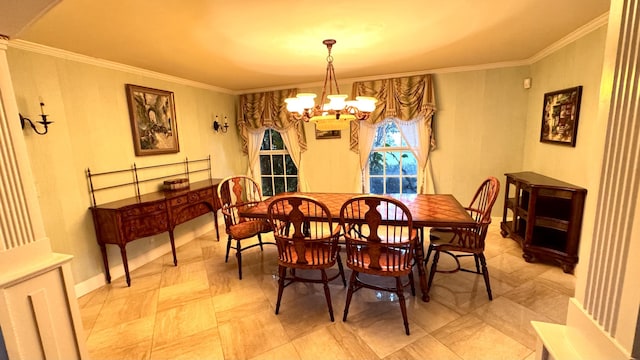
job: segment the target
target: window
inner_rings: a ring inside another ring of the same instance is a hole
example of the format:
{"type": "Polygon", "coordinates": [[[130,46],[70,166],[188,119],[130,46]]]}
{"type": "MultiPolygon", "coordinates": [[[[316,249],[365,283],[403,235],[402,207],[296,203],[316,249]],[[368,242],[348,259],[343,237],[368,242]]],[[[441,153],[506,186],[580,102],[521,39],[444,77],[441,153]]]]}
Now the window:
{"type": "Polygon", "coordinates": [[[259,154],[260,158],[261,180],[262,191],[264,196],[272,196],[281,192],[296,191],[298,186],[297,169],[286,148],[279,132],[268,128],[265,132],[259,154]]]}
{"type": "Polygon", "coordinates": [[[393,122],[388,121],[378,127],[375,136],[371,153],[369,159],[369,192],[376,194],[413,194],[417,193],[417,161],[410,148],[402,137],[398,128],[393,122]]]}

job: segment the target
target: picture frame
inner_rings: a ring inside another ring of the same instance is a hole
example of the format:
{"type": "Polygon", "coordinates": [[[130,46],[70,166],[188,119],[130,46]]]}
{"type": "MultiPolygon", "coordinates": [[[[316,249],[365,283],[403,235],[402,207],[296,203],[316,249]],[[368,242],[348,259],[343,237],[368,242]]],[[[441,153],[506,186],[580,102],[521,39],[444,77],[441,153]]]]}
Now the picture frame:
{"type": "Polygon", "coordinates": [[[570,146],[575,148],[580,108],[582,86],[577,86],[571,88],[545,93],[544,96],[540,140],[542,142],[570,146]]]}
{"type": "Polygon", "coordinates": [[[173,92],[156,89],[130,84],[125,84],[135,155],[140,156],[153,155],[179,152],[179,145],[174,96],[173,92]]]}
{"type": "Polygon", "coordinates": [[[337,139],[341,138],[341,130],[317,130],[316,128],[315,133],[316,139],[320,140],[323,139],[337,139]]]}

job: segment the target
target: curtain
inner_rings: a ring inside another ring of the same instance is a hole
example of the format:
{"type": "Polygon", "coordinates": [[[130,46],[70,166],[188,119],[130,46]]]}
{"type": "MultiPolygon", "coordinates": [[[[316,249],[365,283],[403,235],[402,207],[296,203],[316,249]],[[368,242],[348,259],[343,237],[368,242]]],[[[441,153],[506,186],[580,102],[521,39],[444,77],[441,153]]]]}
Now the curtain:
{"type": "Polygon", "coordinates": [[[432,120],[436,109],[432,75],[428,74],[416,76],[359,82],[353,84],[353,96],[372,96],[378,99],[375,110],[367,120],[352,124],[350,136],[350,144],[351,150],[360,154],[360,161],[363,189],[366,177],[365,170],[374,135],[377,128],[385,119],[392,119],[398,127],[417,159],[419,168],[418,176],[419,186],[419,193],[433,193],[435,190],[429,158],[430,151],[434,150],[436,145],[432,130],[432,120]]]}
{"type": "Polygon", "coordinates": [[[269,128],[276,130],[280,133],[292,159],[298,169],[298,186],[301,191],[305,191],[308,187],[301,164],[301,153],[307,149],[306,138],[302,121],[291,120],[286,109],[284,98],[294,97],[297,92],[296,88],[284,90],[240,95],[239,104],[238,125],[242,143],[242,151],[249,156],[249,175],[261,183],[258,156],[265,130],[269,128]]]}

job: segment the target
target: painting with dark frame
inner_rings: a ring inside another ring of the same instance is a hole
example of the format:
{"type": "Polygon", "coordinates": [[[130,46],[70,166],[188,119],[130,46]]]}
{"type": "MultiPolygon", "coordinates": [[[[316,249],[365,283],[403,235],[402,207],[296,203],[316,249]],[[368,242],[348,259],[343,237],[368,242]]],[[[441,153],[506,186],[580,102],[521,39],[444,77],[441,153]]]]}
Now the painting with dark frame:
{"type": "Polygon", "coordinates": [[[319,130],[315,130],[316,139],[337,139],[341,138],[341,130],[319,130]]]}
{"type": "Polygon", "coordinates": [[[576,143],[577,131],[580,108],[582,86],[578,86],[544,94],[542,121],[540,137],[541,142],[565,145],[575,147],[576,143]]]}
{"type": "Polygon", "coordinates": [[[179,146],[174,97],[173,92],[161,90],[140,86],[130,84],[126,84],[126,90],[135,154],[137,156],[152,155],[179,152],[179,146]]]}

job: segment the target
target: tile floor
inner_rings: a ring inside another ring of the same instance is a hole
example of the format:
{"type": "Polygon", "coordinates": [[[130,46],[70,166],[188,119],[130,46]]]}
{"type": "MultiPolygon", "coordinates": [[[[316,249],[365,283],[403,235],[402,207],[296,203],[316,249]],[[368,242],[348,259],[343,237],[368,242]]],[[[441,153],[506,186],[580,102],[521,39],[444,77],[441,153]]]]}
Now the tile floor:
{"type": "MultiPolygon", "coordinates": [[[[170,253],[132,272],[132,286],[127,287],[123,277],[79,298],[88,351],[93,359],[446,359],[534,359],[535,336],[530,320],[565,323],[569,297],[573,296],[575,277],[550,264],[526,263],[516,242],[500,237],[498,222],[493,222],[488,236],[486,253],[494,299],[489,302],[481,275],[466,273],[436,274],[430,302],[426,303],[406,292],[411,336],[405,335],[397,298],[365,288],[354,294],[347,323],[342,321],[346,290],[338,279],[330,285],[336,321],[330,322],[321,284],[295,284],[285,289],[279,316],[274,314],[277,291],[277,252],[274,246],[266,246],[264,252],[255,248],[243,254],[243,280],[238,280],[236,259],[232,255],[228,263],[224,262],[225,241],[216,242],[214,231],[198,238],[177,249],[179,266],[173,267],[170,253]]],[[[453,264],[443,255],[440,262],[444,266],[453,264]]]]}

